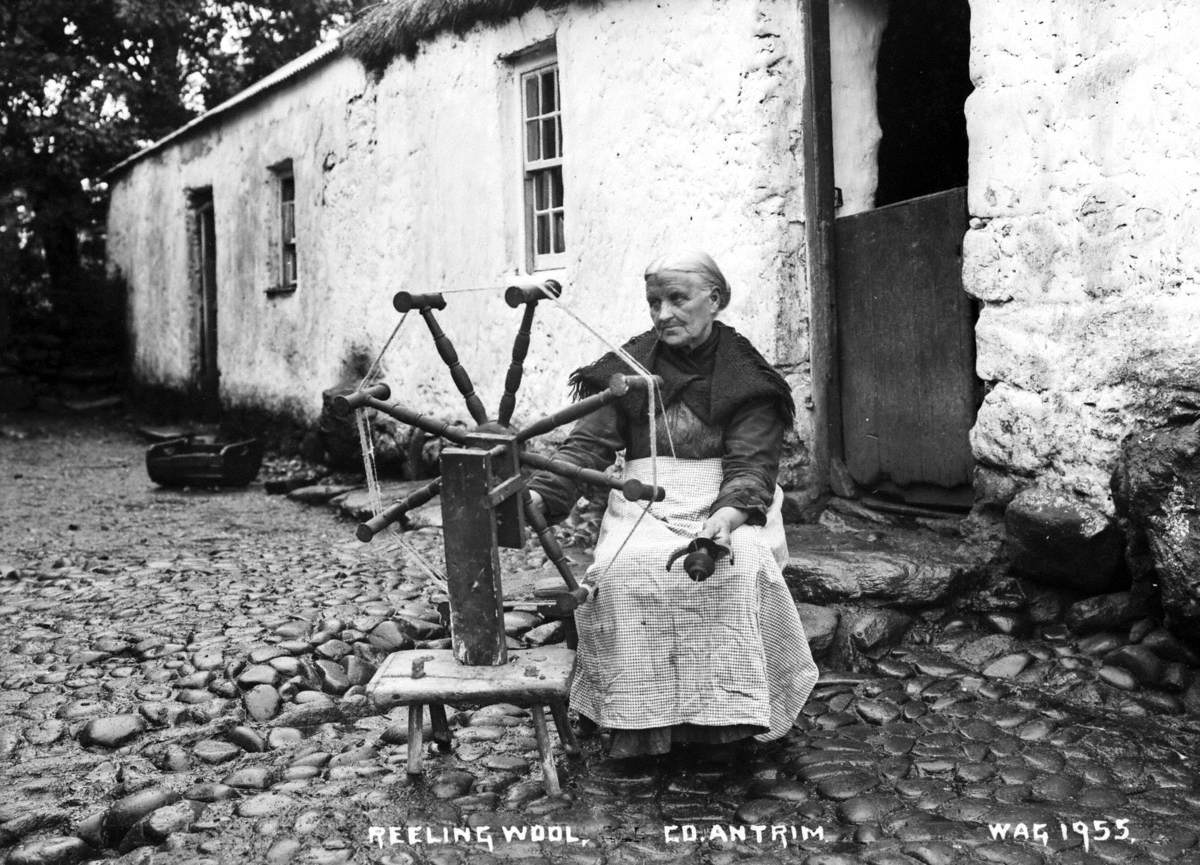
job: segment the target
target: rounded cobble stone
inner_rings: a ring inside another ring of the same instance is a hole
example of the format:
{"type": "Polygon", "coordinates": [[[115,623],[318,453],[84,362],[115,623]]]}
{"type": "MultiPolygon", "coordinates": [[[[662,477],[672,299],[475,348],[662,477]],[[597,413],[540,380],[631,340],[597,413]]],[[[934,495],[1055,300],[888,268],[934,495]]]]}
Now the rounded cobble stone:
{"type": "MultiPolygon", "coordinates": [[[[794,731],[777,745],[740,751],[732,762],[699,769],[714,749],[700,746],[631,768],[610,769],[598,739],[582,739],[582,759],[561,759],[565,797],[545,796],[528,709],[508,705],[451,711],[456,750],[448,755],[426,747],[423,777],[408,776],[404,712],[374,713],[363,687],[390,650],[445,643],[437,605],[445,597],[414,568],[377,545],[360,545],[327,512],[249,490],[152,490],[138,470],[42,481],[113,523],[111,532],[72,532],[70,545],[12,534],[0,587],[0,613],[22,647],[0,654],[0,750],[25,799],[61,802],[67,778],[78,804],[19,813],[0,803],[0,833],[15,846],[73,831],[120,861],[217,862],[249,854],[270,861],[355,861],[363,819],[455,827],[527,823],[597,826],[587,851],[517,847],[480,863],[548,856],[575,865],[628,861],[689,861],[701,852],[718,865],[762,861],[777,865],[828,856],[872,865],[1019,860],[1029,849],[1054,865],[1085,861],[1083,849],[980,843],[987,823],[1134,817],[1142,837],[1124,853],[1099,844],[1088,853],[1112,861],[1184,863],[1197,854],[1195,838],[1180,827],[1200,804],[1200,782],[1189,768],[1199,756],[1178,709],[1200,703],[1191,661],[1148,619],[1131,632],[1075,640],[1042,606],[1034,636],[986,634],[988,611],[963,613],[953,634],[938,613],[922,615],[907,639],[864,674],[826,670],[794,731]],[[664,819],[728,825],[742,819],[825,825],[830,841],[788,851],[743,844],[672,848],[657,841],[664,819]],[[146,727],[116,749],[83,750],[75,740],[88,723],[130,714],[146,727]],[[1102,678],[1107,668],[1135,677],[1127,691],[1102,678]],[[159,850],[119,852],[120,844],[161,843],[159,850]],[[865,849],[830,848],[858,840],[865,849]]],[[[445,549],[439,529],[406,536],[434,563],[445,549]]],[[[468,861],[464,850],[421,850],[431,862],[468,861]]],[[[130,440],[119,446],[131,467],[144,460],[144,444],[130,440]]],[[[83,454],[104,453],[90,437],[62,438],[83,454]]],[[[24,509],[21,494],[0,497],[1,517],[24,509]]],[[[503,550],[519,568],[532,568],[530,550],[503,550]]],[[[6,418],[0,429],[0,461],[13,451],[6,418]]],[[[530,614],[520,627],[557,629],[530,614]]],[[[380,862],[404,853],[395,847],[377,852],[380,862]]]]}

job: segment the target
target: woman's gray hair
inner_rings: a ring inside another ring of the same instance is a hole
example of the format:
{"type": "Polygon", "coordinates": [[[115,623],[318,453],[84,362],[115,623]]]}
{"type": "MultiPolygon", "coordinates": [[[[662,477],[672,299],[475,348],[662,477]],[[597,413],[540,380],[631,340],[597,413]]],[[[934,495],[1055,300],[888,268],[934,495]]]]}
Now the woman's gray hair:
{"type": "Polygon", "coordinates": [[[718,308],[723,309],[728,305],[731,295],[731,290],[723,274],[711,256],[699,249],[684,249],[660,256],[652,261],[646,268],[644,275],[647,282],[663,273],[671,272],[695,274],[699,276],[706,288],[716,291],[719,297],[718,308]]]}

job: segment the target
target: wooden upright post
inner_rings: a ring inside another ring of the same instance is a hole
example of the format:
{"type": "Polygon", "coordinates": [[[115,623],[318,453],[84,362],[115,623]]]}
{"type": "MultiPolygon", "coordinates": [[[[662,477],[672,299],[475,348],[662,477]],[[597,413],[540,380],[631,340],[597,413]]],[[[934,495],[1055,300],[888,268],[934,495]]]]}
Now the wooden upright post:
{"type": "Polygon", "coordinates": [[[805,199],[805,227],[811,315],[812,395],[816,417],[814,433],[814,461],[817,475],[823,485],[828,487],[831,458],[843,456],[836,303],[834,285],[834,191],[829,0],[804,0],[802,5],[805,58],[804,124],[803,135],[805,199]]]}
{"type": "Polygon", "coordinates": [[[521,445],[515,436],[508,432],[489,432],[477,430],[467,434],[466,446],[488,450],[491,454],[490,470],[493,483],[486,501],[481,506],[493,509],[497,544],[504,547],[519,549],[523,548],[525,541],[524,521],[519,492],[524,489],[519,458],[521,453],[521,445]]]}
{"type": "Polygon", "coordinates": [[[451,616],[452,645],[455,658],[461,664],[475,666],[498,666],[507,663],[506,639],[503,620],[503,603],[495,510],[487,505],[488,492],[495,486],[491,454],[486,450],[471,448],[444,448],[441,457],[443,514],[446,568],[451,616]]]}

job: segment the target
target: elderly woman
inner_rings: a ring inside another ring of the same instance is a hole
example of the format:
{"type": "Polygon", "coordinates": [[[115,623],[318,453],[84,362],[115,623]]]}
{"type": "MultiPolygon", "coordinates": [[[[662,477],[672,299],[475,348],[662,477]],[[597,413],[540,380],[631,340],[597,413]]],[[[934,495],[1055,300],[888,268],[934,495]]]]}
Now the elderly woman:
{"type": "MultiPolygon", "coordinates": [[[[753,736],[762,742],[781,737],[790,729],[818,677],[800,621],[763,528],[773,504],[783,435],[795,411],[787,384],[745,338],[715,318],[730,301],[730,289],[715,262],[704,252],[689,251],[656,259],[645,270],[646,296],[653,328],[627,342],[623,348],[663,381],[656,420],[657,460],[652,460],[646,395],[638,390],[580,421],[555,456],[587,468],[606,469],[624,449],[626,476],[664,486],[668,496],[642,516],[646,504],[611,494],[587,581],[597,586],[596,596],[575,613],[580,640],[570,702],[581,715],[613,732],[609,754],[615,757],[666,753],[674,742],[729,742],[753,736]],[[709,537],[732,550],[705,582],[692,582],[677,563],[669,573],[664,567],[671,552],[697,537],[709,537]]],[[[537,474],[529,485],[552,521],[564,517],[580,494],[576,485],[558,475],[537,474]]],[[[571,380],[580,396],[602,390],[611,374],[631,370],[612,352],[574,373],[571,380]]]]}

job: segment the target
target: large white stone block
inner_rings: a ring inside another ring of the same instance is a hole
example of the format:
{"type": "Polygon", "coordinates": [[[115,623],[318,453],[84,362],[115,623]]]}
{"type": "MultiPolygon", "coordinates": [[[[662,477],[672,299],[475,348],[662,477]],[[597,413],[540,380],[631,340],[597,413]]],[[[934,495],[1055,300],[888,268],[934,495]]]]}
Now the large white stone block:
{"type": "Polygon", "coordinates": [[[1034,2],[972,3],[972,70],[978,88],[966,105],[971,140],[969,208],[976,221],[964,241],[964,287],[985,304],[977,326],[977,369],[991,385],[972,435],[975,453],[989,467],[1070,492],[1106,513],[1111,512],[1108,484],[1120,440],[1130,431],[1159,422],[1195,401],[1200,348],[1199,253],[1193,240],[1200,225],[1199,127],[1196,122],[1200,72],[1190,34],[1200,22],[1200,6],[1164,0],[1034,2]]]}

